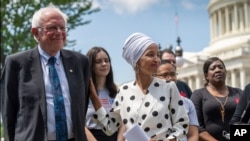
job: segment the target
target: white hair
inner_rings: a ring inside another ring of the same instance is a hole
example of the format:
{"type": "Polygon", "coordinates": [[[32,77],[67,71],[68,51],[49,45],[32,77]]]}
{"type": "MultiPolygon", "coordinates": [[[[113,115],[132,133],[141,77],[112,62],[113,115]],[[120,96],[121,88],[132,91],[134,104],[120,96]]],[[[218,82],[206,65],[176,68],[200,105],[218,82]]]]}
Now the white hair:
{"type": "MultiPolygon", "coordinates": [[[[51,3],[46,7],[42,8],[35,12],[32,18],[32,28],[36,28],[41,26],[41,23],[42,17],[45,11],[46,12],[48,10],[54,10],[58,12],[63,18],[65,22],[65,25],[67,25],[68,16],[61,11],[61,10],[51,3]]],[[[36,41],[38,42],[38,41],[35,36],[33,36],[36,41]]]]}
{"type": "Polygon", "coordinates": [[[67,24],[68,16],[65,14],[58,8],[51,3],[49,6],[42,8],[35,12],[32,18],[32,28],[35,28],[41,26],[41,22],[42,18],[44,12],[50,9],[53,10],[57,11],[63,18],[65,22],[65,24],[67,24]]]}

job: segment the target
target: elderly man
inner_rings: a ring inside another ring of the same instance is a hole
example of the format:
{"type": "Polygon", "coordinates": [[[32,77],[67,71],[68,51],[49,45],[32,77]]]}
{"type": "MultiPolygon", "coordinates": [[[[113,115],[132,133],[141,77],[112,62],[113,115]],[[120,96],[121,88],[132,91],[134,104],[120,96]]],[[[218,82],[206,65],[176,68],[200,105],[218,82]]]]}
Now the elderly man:
{"type": "Polygon", "coordinates": [[[50,140],[65,141],[87,141],[84,128],[85,124],[85,118],[88,102],[89,68],[89,63],[87,57],[79,53],[63,49],[66,41],[67,23],[67,16],[54,6],[50,5],[37,11],[33,16],[31,30],[34,37],[38,44],[36,48],[8,56],[2,73],[1,82],[1,90],[3,121],[5,133],[5,139],[12,141],[46,141],[50,140]]]}

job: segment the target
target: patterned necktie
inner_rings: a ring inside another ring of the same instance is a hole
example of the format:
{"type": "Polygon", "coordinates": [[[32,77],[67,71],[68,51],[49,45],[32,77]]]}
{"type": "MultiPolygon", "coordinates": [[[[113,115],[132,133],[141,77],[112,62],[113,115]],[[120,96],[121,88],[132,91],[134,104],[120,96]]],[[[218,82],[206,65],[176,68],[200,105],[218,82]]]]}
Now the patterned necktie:
{"type": "Polygon", "coordinates": [[[48,61],[49,65],[49,77],[51,84],[52,91],[54,102],[55,121],[56,125],[56,140],[59,141],[67,141],[68,139],[67,130],[66,113],[65,114],[64,99],[62,93],[62,92],[58,75],[54,65],[55,65],[56,59],[55,57],[51,57],[48,61]]]}

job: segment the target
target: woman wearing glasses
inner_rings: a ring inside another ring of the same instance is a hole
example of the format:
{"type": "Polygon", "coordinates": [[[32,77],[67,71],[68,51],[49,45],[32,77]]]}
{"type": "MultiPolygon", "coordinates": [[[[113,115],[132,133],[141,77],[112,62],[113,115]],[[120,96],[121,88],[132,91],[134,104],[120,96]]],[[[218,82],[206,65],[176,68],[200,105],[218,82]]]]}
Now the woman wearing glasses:
{"type": "MultiPolygon", "coordinates": [[[[165,61],[163,60],[170,61],[176,68],[176,56],[174,52],[170,49],[168,48],[166,48],[160,51],[160,57],[161,61],[165,61]]],[[[177,80],[176,83],[177,87],[180,92],[181,96],[183,96],[189,98],[191,97],[192,93],[191,89],[190,88],[186,82],[179,80],[177,80]]]]}

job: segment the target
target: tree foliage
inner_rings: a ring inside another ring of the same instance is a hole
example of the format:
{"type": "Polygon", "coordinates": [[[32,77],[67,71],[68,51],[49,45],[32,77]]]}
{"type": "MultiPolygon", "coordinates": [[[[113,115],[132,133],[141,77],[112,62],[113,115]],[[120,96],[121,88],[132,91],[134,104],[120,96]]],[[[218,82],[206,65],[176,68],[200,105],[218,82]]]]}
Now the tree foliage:
{"type": "MultiPolygon", "coordinates": [[[[80,26],[87,24],[91,22],[90,20],[84,20],[83,17],[93,13],[99,11],[99,8],[92,9],[92,0],[77,0],[79,1],[71,0],[36,0],[32,1],[28,0],[1,0],[1,26],[0,24],[1,32],[1,45],[0,60],[1,58],[0,66],[0,70],[2,69],[6,56],[10,54],[26,50],[35,47],[37,43],[33,38],[31,31],[31,20],[34,13],[36,11],[42,7],[45,7],[52,3],[63,11],[69,17],[68,22],[68,31],[80,26]]],[[[75,40],[68,40],[66,47],[73,47],[75,44],[75,40]]]]}

